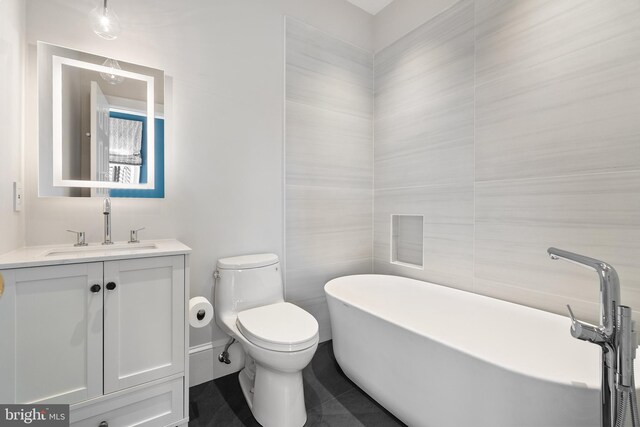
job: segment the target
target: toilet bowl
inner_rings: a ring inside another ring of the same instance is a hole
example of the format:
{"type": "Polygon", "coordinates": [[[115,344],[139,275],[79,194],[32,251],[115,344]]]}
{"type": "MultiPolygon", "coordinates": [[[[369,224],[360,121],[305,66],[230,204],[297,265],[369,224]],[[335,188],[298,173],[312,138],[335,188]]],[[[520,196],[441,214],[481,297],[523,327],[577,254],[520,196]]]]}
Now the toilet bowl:
{"type": "Polygon", "coordinates": [[[293,304],[284,301],[279,261],[275,254],[261,254],[219,259],[217,266],[217,281],[215,287],[215,305],[216,321],[221,329],[240,342],[247,356],[245,366],[238,376],[246,400],[256,420],[264,427],[302,427],[307,420],[301,371],[312,359],[318,344],[318,323],[312,315],[293,304]]]}

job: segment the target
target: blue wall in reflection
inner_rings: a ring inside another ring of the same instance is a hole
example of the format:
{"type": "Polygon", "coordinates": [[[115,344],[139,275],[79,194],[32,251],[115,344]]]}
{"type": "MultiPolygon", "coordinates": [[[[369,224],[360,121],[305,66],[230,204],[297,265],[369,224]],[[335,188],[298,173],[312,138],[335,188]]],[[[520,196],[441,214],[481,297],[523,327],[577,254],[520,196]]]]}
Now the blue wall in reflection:
{"type": "MultiPolygon", "coordinates": [[[[125,189],[111,189],[109,192],[110,197],[129,198],[164,198],[164,119],[156,118],[154,123],[155,127],[155,188],[151,190],[125,189]]],[[[140,121],[143,123],[142,140],[146,142],[146,135],[147,117],[117,112],[110,112],[110,117],[131,120],[140,121]]],[[[141,150],[141,155],[143,160],[140,173],[140,183],[147,183],[147,170],[148,166],[147,153],[147,145],[143,142],[141,150]]]]}

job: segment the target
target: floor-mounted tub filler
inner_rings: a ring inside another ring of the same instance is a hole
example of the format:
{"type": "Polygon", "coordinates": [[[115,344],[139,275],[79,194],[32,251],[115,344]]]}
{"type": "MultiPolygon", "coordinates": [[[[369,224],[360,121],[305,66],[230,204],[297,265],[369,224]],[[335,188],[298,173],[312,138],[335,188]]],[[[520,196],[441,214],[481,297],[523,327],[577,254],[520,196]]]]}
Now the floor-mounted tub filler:
{"type": "Polygon", "coordinates": [[[639,427],[638,406],[636,398],[634,371],[634,361],[636,354],[637,341],[630,307],[621,305],[619,280],[616,270],[606,262],[552,247],[548,249],[549,256],[555,260],[562,259],[589,269],[597,273],[600,283],[600,324],[596,326],[580,321],[575,318],[569,305],[567,305],[571,318],[571,335],[580,340],[590,342],[601,346],[601,427],[625,427],[626,406],[630,406],[633,427],[639,427]]]}
{"type": "Polygon", "coordinates": [[[335,357],[346,375],[392,413],[410,426],[539,427],[595,427],[601,424],[601,353],[598,347],[571,337],[568,331],[571,322],[563,316],[467,292],[407,278],[383,275],[354,275],[331,280],[325,287],[331,320],[335,357]]]}

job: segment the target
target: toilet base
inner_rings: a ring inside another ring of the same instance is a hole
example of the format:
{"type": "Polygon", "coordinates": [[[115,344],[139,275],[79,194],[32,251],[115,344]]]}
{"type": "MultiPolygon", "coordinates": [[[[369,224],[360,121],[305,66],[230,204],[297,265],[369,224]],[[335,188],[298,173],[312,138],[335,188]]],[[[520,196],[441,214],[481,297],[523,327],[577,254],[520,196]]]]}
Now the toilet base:
{"type": "Polygon", "coordinates": [[[239,374],[239,381],[243,394],[248,405],[250,409],[253,409],[253,384],[249,377],[246,373],[246,369],[242,369],[239,374]]]}
{"type": "Polygon", "coordinates": [[[256,420],[264,427],[301,427],[306,423],[307,417],[304,398],[302,375],[301,371],[292,373],[276,372],[256,363],[255,381],[253,385],[244,368],[239,375],[239,381],[246,400],[256,420]]]}

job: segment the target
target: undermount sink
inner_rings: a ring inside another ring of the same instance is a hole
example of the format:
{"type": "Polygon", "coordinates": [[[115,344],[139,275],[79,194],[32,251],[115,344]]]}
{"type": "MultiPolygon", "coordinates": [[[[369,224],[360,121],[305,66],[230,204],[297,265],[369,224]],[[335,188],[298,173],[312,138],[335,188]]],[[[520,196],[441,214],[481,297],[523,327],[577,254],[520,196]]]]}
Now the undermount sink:
{"type": "Polygon", "coordinates": [[[43,256],[60,256],[77,254],[77,255],[94,253],[99,252],[105,253],[134,252],[145,250],[153,250],[158,248],[155,243],[117,243],[110,245],[92,244],[85,246],[58,248],[51,249],[45,252],[43,256]]]}

